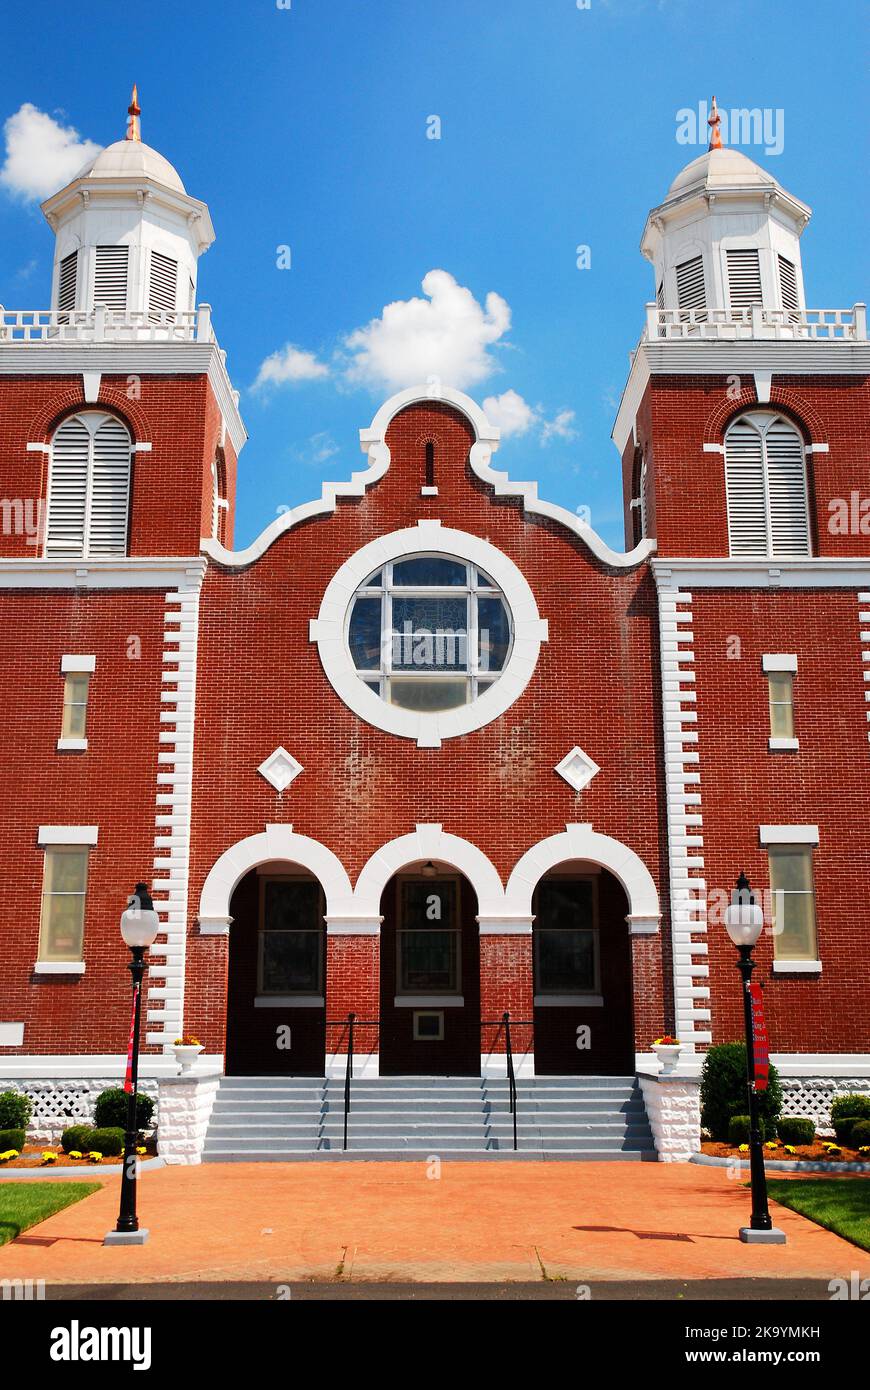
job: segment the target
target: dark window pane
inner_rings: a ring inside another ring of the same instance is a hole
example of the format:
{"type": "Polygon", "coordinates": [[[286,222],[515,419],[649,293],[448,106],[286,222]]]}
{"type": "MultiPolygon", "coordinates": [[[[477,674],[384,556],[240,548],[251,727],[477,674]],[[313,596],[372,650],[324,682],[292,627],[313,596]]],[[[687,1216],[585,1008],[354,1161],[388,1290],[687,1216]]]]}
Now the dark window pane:
{"type": "Polygon", "coordinates": [[[264,927],[267,932],[298,929],[319,930],[323,924],[320,899],[320,887],[316,880],[270,880],[265,883],[264,927]]]}
{"type": "Polygon", "coordinates": [[[505,606],[501,598],[478,597],[479,661],[481,670],[501,671],[505,664],[510,644],[510,624],[505,606]]]}
{"type": "Polygon", "coordinates": [[[401,881],[401,924],[403,928],[420,930],[451,928],[456,925],[456,883],[452,880],[441,881],[437,879],[405,880],[401,881]]]}
{"type": "Polygon", "coordinates": [[[468,683],[465,679],[455,680],[428,680],[424,678],[394,678],[390,682],[390,703],[399,707],[422,712],[434,712],[455,708],[469,702],[468,683]]]}
{"type": "Polygon", "coordinates": [[[467,600],[463,598],[409,598],[393,597],[393,668],[397,670],[435,671],[468,670],[467,618],[467,600]]]}
{"type": "Polygon", "coordinates": [[[323,936],[321,932],[305,931],[267,931],[262,934],[262,987],[266,993],[320,993],[320,966],[323,936]]]}
{"type": "Polygon", "coordinates": [[[536,926],[558,928],[593,927],[593,885],[589,880],[548,878],[539,884],[537,897],[536,926]]]}
{"type": "Polygon", "coordinates": [[[443,557],[430,557],[422,556],[396,562],[393,567],[393,585],[404,587],[417,587],[465,585],[467,581],[467,569],[465,564],[443,557]]]}
{"type": "Polygon", "coordinates": [[[377,597],[361,597],[356,599],[351,615],[349,627],[349,644],[352,658],[357,669],[368,670],[381,669],[381,599],[377,597]]]}
{"type": "Polygon", "coordinates": [[[402,990],[407,992],[426,991],[451,991],[457,989],[457,931],[403,931],[399,933],[401,963],[400,978],[402,990]]]}
{"type": "Polygon", "coordinates": [[[552,993],[591,992],[595,984],[593,931],[584,929],[536,929],[537,959],[537,986],[541,993],[552,993]]]}
{"type": "Polygon", "coordinates": [[[383,583],[383,571],[378,571],[367,579],[361,587],[366,588],[381,588],[383,583]]]}

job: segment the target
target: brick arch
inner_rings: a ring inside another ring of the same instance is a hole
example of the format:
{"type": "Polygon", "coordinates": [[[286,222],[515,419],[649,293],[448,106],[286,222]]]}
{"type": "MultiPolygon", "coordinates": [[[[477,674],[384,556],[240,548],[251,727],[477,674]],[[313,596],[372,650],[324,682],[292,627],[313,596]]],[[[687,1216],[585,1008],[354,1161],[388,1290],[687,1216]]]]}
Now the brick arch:
{"type": "Polygon", "coordinates": [[[759,402],[753,380],[751,386],[742,389],[738,400],[727,400],[716,407],[706,419],[704,431],[704,442],[722,444],[727,430],[734,419],[748,410],[765,410],[786,415],[803,434],[809,443],[825,441],[825,430],[815,408],[798,393],[789,388],[782,388],[772,384],[770,402],[759,402]]]}
{"type": "Polygon", "coordinates": [[[98,401],[85,401],[80,388],[64,387],[50,405],[34,416],[28,429],[28,439],[33,442],[50,443],[55,431],[65,418],[80,412],[102,410],[115,415],[125,424],[134,443],[147,441],[150,436],[145,413],[121,391],[115,388],[106,388],[101,385],[98,401]]]}

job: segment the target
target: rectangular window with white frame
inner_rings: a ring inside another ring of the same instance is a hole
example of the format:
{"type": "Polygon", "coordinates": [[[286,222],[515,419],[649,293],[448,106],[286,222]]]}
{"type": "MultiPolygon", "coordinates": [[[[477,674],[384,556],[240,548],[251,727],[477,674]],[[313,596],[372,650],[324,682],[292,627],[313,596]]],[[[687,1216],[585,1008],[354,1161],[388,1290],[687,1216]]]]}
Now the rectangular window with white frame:
{"type": "Polygon", "coordinates": [[[61,662],[61,673],[64,679],[61,733],[56,745],[59,751],[84,751],[88,748],[87,729],[87,711],[91,677],[95,668],[95,656],[65,655],[61,662]]]}
{"type": "Polygon", "coordinates": [[[769,727],[768,744],[770,751],[793,751],[799,749],[799,741],[795,734],[794,707],[794,682],[797,671],[797,656],[790,654],[765,654],[762,659],[762,665],[768,683],[769,727]]]}
{"type": "Polygon", "coordinates": [[[818,828],[814,826],[761,826],[761,840],[768,854],[773,919],[774,973],[819,973],[821,969],[818,943],[814,879],[813,850],[818,842],[818,828]]]}
{"type": "Polygon", "coordinates": [[[64,827],[60,826],[44,826],[39,829],[39,843],[44,852],[38,955],[34,968],[35,973],[84,973],[83,950],[90,849],[97,843],[97,827],[89,826],[64,827]]]}

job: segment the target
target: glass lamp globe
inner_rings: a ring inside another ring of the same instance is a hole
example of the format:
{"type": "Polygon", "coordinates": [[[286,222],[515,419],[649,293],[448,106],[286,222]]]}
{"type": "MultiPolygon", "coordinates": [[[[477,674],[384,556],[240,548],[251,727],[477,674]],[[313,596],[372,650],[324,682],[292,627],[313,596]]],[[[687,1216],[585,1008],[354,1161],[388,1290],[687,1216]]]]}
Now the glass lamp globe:
{"type": "Polygon", "coordinates": [[[137,884],[134,893],[128,901],[128,906],[121,916],[120,927],[122,937],[129,948],[146,948],[152,945],[159,931],[159,915],[155,910],[146,884],[137,884]]]}
{"type": "Polygon", "coordinates": [[[738,947],[751,947],[755,945],[761,933],[763,925],[763,913],[761,907],[748,899],[748,892],[745,900],[731,903],[725,910],[725,926],[734,945],[738,947]]]}

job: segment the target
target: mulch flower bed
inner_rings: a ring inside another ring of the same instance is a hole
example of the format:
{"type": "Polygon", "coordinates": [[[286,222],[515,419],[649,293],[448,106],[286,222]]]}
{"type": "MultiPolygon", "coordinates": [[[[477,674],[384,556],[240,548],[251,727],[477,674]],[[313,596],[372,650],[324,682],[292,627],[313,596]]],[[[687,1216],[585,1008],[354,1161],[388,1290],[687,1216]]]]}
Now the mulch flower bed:
{"type": "MultiPolygon", "coordinates": [[[[773,1148],[766,1143],[762,1146],[765,1159],[774,1159],[784,1161],[829,1161],[833,1163],[854,1162],[870,1163],[870,1153],[858,1151],[850,1147],[840,1146],[832,1151],[824,1145],[835,1142],[817,1138],[811,1145],[786,1146],[779,1141],[773,1148]]],[[[748,1160],[749,1156],[748,1146],[739,1147],[725,1142],[701,1140],[701,1152],[706,1155],[719,1158],[732,1158],[748,1160]]]]}
{"type": "MultiPolygon", "coordinates": [[[[119,1166],[123,1161],[123,1155],[113,1156],[104,1155],[100,1161],[91,1161],[85,1154],[82,1158],[74,1159],[62,1151],[59,1145],[26,1143],[18,1158],[0,1162],[0,1176],[5,1169],[42,1167],[49,1168],[87,1168],[96,1170],[102,1167],[119,1166]],[[45,1154],[53,1154],[55,1158],[46,1161],[45,1154]]],[[[140,1154],[141,1158],[153,1157],[156,1152],[156,1144],[146,1140],[145,1153],[140,1154]]]]}

